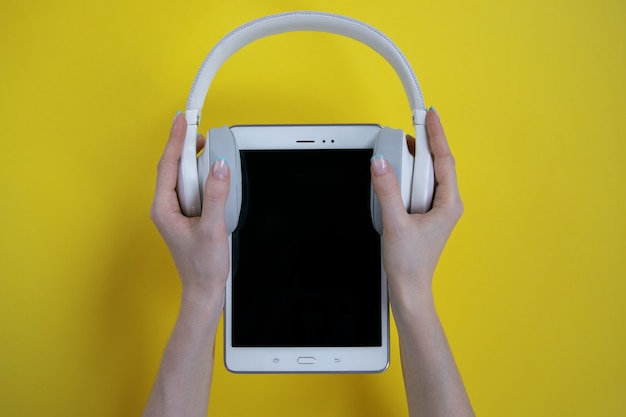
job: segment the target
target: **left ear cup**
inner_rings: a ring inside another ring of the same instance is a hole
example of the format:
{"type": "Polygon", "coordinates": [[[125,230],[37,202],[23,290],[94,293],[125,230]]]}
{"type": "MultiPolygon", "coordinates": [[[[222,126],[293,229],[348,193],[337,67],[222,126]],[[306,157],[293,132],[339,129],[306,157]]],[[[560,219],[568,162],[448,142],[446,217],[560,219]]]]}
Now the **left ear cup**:
{"type": "Polygon", "coordinates": [[[227,126],[210,129],[207,135],[207,140],[204,151],[200,156],[198,160],[198,168],[200,191],[202,196],[204,192],[204,186],[210,170],[214,163],[220,159],[224,160],[228,163],[230,170],[230,185],[225,208],[225,224],[227,233],[232,233],[237,227],[241,208],[242,196],[241,166],[239,150],[233,134],[227,126]]]}
{"type": "Polygon", "coordinates": [[[183,214],[188,217],[196,217],[201,215],[201,197],[199,189],[198,170],[196,152],[196,143],[197,125],[192,125],[188,123],[184,145],[179,166],[177,188],[176,190],[178,195],[180,207],[183,214]]]}

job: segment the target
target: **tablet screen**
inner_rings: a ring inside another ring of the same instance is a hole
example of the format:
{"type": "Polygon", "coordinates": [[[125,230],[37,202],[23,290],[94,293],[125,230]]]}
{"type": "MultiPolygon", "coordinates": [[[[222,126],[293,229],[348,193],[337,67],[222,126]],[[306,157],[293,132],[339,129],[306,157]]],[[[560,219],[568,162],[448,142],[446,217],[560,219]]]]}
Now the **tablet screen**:
{"type": "Polygon", "coordinates": [[[381,272],[380,237],[373,228],[370,215],[370,165],[371,149],[327,150],[241,150],[243,201],[239,225],[233,236],[232,299],[232,346],[237,347],[328,347],[381,346],[381,272]]]}

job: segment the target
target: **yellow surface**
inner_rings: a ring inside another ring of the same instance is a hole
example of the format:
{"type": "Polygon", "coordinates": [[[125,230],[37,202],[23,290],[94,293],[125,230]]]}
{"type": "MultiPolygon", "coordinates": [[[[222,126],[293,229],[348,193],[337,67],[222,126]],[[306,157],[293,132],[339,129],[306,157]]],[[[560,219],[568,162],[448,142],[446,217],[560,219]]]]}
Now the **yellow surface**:
{"type": "MultiPolygon", "coordinates": [[[[442,258],[435,285],[438,308],[476,412],[482,416],[626,416],[626,217],[626,82],[626,3],[619,1],[391,1],[377,2],[322,0],[296,1],[30,1],[4,0],[0,11],[0,416],[129,416],[141,414],[177,311],[180,286],[166,248],[149,219],[156,166],[176,110],[184,108],[189,87],[205,54],[227,31],[253,18],[286,10],[311,9],[343,13],[368,22],[388,34],[406,54],[418,75],[428,105],[437,106],[455,154],[466,211],[442,258]]],[[[381,58],[356,42],[334,36],[299,33],[261,40],[226,62],[207,98],[202,129],[232,123],[373,122],[409,129],[410,116],[399,81],[381,58]]],[[[392,334],[391,368],[381,375],[251,376],[229,374],[223,367],[220,332],[210,412],[224,416],[400,416],[406,414],[396,335],[392,334]]]]}

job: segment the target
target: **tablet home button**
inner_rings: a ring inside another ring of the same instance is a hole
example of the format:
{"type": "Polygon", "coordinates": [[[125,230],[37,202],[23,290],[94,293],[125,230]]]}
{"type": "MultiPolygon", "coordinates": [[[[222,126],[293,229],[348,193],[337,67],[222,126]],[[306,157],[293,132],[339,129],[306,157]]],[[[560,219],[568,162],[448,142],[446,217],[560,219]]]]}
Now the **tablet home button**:
{"type": "Polygon", "coordinates": [[[299,357],[296,361],[300,364],[314,364],[316,363],[316,359],[313,357],[299,357]]]}

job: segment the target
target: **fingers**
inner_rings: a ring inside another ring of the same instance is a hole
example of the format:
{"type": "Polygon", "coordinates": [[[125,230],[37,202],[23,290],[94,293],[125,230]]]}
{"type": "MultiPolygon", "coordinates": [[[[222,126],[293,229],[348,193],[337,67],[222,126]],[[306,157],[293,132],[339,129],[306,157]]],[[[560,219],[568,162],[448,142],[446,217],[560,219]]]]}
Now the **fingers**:
{"type": "Polygon", "coordinates": [[[386,230],[387,228],[399,226],[399,222],[407,216],[407,212],[402,201],[400,189],[396,178],[389,163],[384,158],[382,155],[375,155],[371,160],[371,174],[373,187],[377,197],[381,205],[383,218],[383,224],[386,230]]]}
{"type": "Polygon", "coordinates": [[[201,133],[197,133],[196,140],[196,153],[200,153],[200,151],[204,148],[206,143],[206,139],[201,133]]]}
{"type": "Polygon", "coordinates": [[[179,111],[174,118],[168,141],[157,167],[157,180],[155,196],[152,209],[153,220],[161,211],[169,212],[174,211],[180,211],[176,191],[178,172],[178,166],[184,143],[186,128],[186,123],[185,118],[179,111]]]}
{"type": "Polygon", "coordinates": [[[426,127],[429,144],[433,157],[434,170],[436,186],[433,204],[433,209],[445,209],[453,211],[458,218],[462,214],[463,208],[458,189],[455,162],[454,158],[450,150],[449,145],[438,115],[431,107],[426,116],[426,127]]]}
{"type": "Polygon", "coordinates": [[[223,159],[218,159],[212,166],[204,188],[202,215],[202,221],[208,226],[210,230],[223,232],[225,228],[224,212],[230,185],[230,170],[227,162],[223,159]]]}
{"type": "Polygon", "coordinates": [[[177,177],[178,165],[183,148],[186,130],[186,124],[185,119],[181,113],[177,113],[173,122],[169,138],[157,168],[157,187],[162,186],[168,189],[175,188],[177,177]]]}
{"type": "Polygon", "coordinates": [[[414,157],[415,155],[415,149],[416,145],[415,142],[415,138],[412,136],[407,134],[405,137],[410,154],[414,157]]]}

